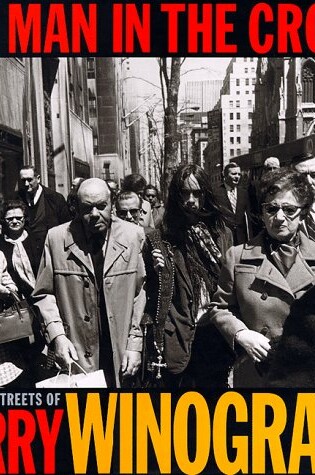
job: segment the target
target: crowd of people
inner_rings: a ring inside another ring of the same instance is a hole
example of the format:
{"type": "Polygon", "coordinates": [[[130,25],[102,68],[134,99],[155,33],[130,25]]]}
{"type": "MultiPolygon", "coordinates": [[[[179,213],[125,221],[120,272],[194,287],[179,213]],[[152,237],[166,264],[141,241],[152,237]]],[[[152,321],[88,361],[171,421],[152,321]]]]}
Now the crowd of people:
{"type": "Polygon", "coordinates": [[[182,165],[174,172],[165,203],[161,202],[159,190],[138,174],[126,175],[121,188],[112,180],[75,178],[67,200],[60,194],[42,185],[35,167],[25,166],[20,170],[19,189],[15,199],[3,203],[0,242],[0,299],[2,310],[12,305],[13,291],[33,309],[34,338],[0,343],[0,386],[8,388],[34,387],[36,380],[54,375],[57,371],[71,368],[71,372],[103,370],[109,388],[228,388],[289,386],[312,387],[315,382],[315,366],[312,362],[312,342],[315,338],[315,327],[312,306],[315,296],[315,156],[304,154],[294,159],[290,168],[281,168],[277,157],[269,157],[265,162],[261,178],[248,186],[242,185],[242,171],[234,161],[225,166],[222,184],[213,188],[205,171],[195,163],[182,165]]]}

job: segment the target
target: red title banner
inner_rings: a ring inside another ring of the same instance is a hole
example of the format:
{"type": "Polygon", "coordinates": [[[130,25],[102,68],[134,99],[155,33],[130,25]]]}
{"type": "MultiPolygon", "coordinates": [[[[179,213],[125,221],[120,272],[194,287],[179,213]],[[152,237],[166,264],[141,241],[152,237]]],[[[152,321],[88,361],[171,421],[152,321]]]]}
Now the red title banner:
{"type": "Polygon", "coordinates": [[[315,53],[315,3],[301,2],[296,3],[288,2],[214,2],[117,2],[113,1],[99,2],[19,2],[2,1],[0,8],[3,25],[0,35],[0,56],[35,55],[91,55],[98,56],[145,55],[149,56],[162,55],[241,55],[307,55],[315,53]]]}

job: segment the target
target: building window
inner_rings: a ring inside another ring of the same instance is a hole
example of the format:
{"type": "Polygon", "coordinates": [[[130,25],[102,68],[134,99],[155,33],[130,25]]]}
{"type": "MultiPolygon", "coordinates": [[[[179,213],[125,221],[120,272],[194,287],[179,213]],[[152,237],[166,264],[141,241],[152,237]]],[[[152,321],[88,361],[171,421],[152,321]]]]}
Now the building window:
{"type": "Polygon", "coordinates": [[[247,62],[247,57],[244,57],[244,62],[247,62]]]}
{"type": "Polygon", "coordinates": [[[236,86],[240,86],[240,79],[236,79],[236,86]]]}
{"type": "Polygon", "coordinates": [[[241,155],[241,149],[237,149],[237,155],[241,155]]]}
{"type": "Polygon", "coordinates": [[[302,72],[302,81],[303,85],[302,94],[302,101],[305,102],[315,102],[315,95],[314,91],[315,87],[315,64],[312,62],[308,61],[303,67],[302,72]]]}
{"type": "Polygon", "coordinates": [[[248,100],[248,106],[251,107],[252,105],[252,100],[248,100]]]}
{"type": "Polygon", "coordinates": [[[234,149],[230,149],[230,156],[234,156],[234,149]]]}
{"type": "Polygon", "coordinates": [[[254,58],[252,56],[250,59],[250,62],[253,62],[254,60],[254,58]]]}
{"type": "Polygon", "coordinates": [[[245,85],[248,86],[249,84],[249,78],[246,78],[245,81],[245,85]]]}
{"type": "Polygon", "coordinates": [[[230,125],[230,132],[234,132],[234,126],[232,125],[230,125]]]}
{"type": "Polygon", "coordinates": [[[236,127],[236,131],[239,132],[240,132],[241,128],[240,124],[239,123],[236,127]]]}
{"type": "Polygon", "coordinates": [[[110,164],[108,163],[104,163],[103,166],[103,171],[102,175],[103,179],[108,180],[110,179],[110,164]]]}
{"type": "Polygon", "coordinates": [[[240,95],[240,91],[238,89],[236,92],[237,95],[240,95]]]}
{"type": "Polygon", "coordinates": [[[251,67],[251,72],[255,72],[255,67],[251,67]]]}
{"type": "Polygon", "coordinates": [[[234,144],[234,137],[230,137],[230,144],[234,144]]]}
{"type": "Polygon", "coordinates": [[[233,120],[233,113],[230,113],[230,120],[233,120]]]}
{"type": "Polygon", "coordinates": [[[237,112],[236,117],[237,120],[240,120],[240,114],[241,113],[237,112]]]}
{"type": "Polygon", "coordinates": [[[250,122],[248,125],[248,130],[251,131],[252,129],[252,125],[250,122]]]}
{"type": "Polygon", "coordinates": [[[252,119],[252,112],[248,112],[248,119],[252,119]]]}
{"type": "Polygon", "coordinates": [[[229,106],[232,107],[233,107],[233,101],[229,101],[229,106]]]}
{"type": "Polygon", "coordinates": [[[237,144],[240,144],[241,142],[241,137],[239,136],[235,139],[237,140],[237,144]]]}
{"type": "Polygon", "coordinates": [[[248,73],[248,68],[245,68],[244,72],[245,70],[245,73],[248,73]]]}
{"type": "Polygon", "coordinates": [[[236,102],[236,107],[239,108],[240,106],[240,102],[238,99],[236,102]]]}
{"type": "Polygon", "coordinates": [[[252,78],[252,84],[255,85],[256,83],[256,78],[252,78]]]}
{"type": "Polygon", "coordinates": [[[248,139],[248,143],[251,143],[251,136],[249,136],[248,139]]]}

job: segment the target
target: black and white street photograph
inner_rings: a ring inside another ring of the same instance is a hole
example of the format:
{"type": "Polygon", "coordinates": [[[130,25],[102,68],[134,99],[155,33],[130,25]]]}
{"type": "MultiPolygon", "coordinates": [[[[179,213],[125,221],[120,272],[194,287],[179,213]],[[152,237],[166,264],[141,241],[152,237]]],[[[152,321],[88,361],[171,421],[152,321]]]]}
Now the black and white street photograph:
{"type": "Polygon", "coordinates": [[[221,390],[249,388],[315,388],[315,57],[69,57],[2,57],[0,61],[0,387],[6,390],[45,388],[99,388],[141,390],[221,390]]]}

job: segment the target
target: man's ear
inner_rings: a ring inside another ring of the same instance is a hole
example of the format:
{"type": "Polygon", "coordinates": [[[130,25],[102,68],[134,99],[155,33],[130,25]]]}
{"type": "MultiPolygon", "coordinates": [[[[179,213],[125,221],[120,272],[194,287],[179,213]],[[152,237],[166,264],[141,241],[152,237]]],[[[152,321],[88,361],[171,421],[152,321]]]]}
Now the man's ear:
{"type": "Polygon", "coordinates": [[[40,175],[36,175],[38,176],[36,177],[39,183],[40,183],[41,179],[40,175]]]}

